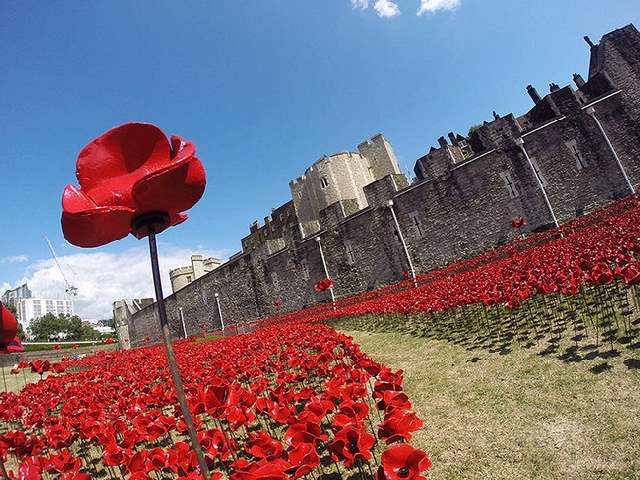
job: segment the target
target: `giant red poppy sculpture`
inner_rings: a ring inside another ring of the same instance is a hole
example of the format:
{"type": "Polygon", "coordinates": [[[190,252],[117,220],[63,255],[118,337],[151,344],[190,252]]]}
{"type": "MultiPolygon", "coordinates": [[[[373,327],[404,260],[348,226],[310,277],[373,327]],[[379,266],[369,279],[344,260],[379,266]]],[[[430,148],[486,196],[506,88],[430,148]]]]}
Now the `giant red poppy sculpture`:
{"type": "Polygon", "coordinates": [[[18,324],[14,315],[5,306],[0,303],[0,354],[4,353],[6,354],[23,352],[25,350],[17,336],[18,324]]]}
{"type": "Polygon", "coordinates": [[[187,217],[183,212],[191,208],[203,195],[206,183],[204,167],[196,156],[194,144],[174,135],[169,141],[159,127],[146,123],[127,123],[111,129],[88,144],[81,150],[76,163],[76,175],[81,188],[69,184],[64,190],[62,200],[63,211],[61,220],[64,236],[70,243],[82,247],[98,247],[132,234],[138,238],[148,237],[153,277],[159,316],[168,360],[180,405],[203,477],[209,479],[208,469],[188,407],[181,378],[174,355],[164,302],[157,254],[156,235],[169,227],[183,222],[187,217]]]}
{"type": "Polygon", "coordinates": [[[181,212],[191,208],[201,197],[205,188],[205,172],[201,162],[196,156],[194,144],[174,135],[170,142],[161,130],[153,125],[145,123],[127,123],[110,130],[86,145],[79,154],[76,165],[76,175],[81,188],[69,184],[65,189],[62,198],[62,225],[65,238],[72,244],[83,247],[97,247],[125,237],[130,233],[140,238],[148,235],[148,222],[142,221],[151,214],[156,214],[155,233],[182,222],[188,217],[181,212]]]}

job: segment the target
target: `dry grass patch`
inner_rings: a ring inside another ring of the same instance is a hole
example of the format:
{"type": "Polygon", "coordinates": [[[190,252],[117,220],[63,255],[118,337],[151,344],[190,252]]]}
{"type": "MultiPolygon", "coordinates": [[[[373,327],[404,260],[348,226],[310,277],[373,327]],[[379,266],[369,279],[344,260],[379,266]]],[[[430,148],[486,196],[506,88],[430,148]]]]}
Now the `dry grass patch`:
{"type": "MultiPolygon", "coordinates": [[[[17,393],[27,384],[39,381],[40,379],[40,374],[32,373],[29,368],[23,369],[17,374],[10,374],[11,367],[0,367],[0,393],[5,391],[17,393]]],[[[48,377],[48,372],[44,372],[43,378],[48,377]]]]}
{"type": "Polygon", "coordinates": [[[485,350],[471,350],[445,341],[421,338],[395,333],[370,333],[358,331],[346,331],[371,357],[392,367],[404,369],[405,387],[416,410],[425,423],[425,428],[416,433],[413,444],[429,453],[434,465],[429,472],[429,479],[629,479],[640,478],[640,426],[640,370],[632,368],[621,357],[610,360],[606,369],[597,374],[584,363],[565,363],[552,356],[542,356],[531,350],[514,347],[509,354],[492,353],[485,350]]]}

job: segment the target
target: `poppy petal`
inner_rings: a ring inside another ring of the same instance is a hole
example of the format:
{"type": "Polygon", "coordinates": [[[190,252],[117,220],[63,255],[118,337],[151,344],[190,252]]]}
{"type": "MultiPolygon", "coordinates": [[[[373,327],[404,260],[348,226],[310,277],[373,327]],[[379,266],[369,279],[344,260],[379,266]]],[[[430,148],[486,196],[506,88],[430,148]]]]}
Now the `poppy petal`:
{"type": "Polygon", "coordinates": [[[133,210],[126,207],[110,207],[94,207],[90,210],[80,211],[76,213],[63,212],[61,220],[64,236],[68,241],[74,245],[87,248],[100,246],[125,237],[130,233],[133,210]]]}
{"type": "Polygon", "coordinates": [[[101,183],[104,178],[111,178],[126,175],[142,167],[150,172],[165,165],[170,162],[170,147],[168,139],[158,127],[147,123],[128,123],[113,128],[95,139],[84,147],[77,158],[77,178],[84,190],[90,190],[101,183]]]}
{"type": "Polygon", "coordinates": [[[206,182],[204,167],[198,158],[192,156],[179,161],[173,162],[169,165],[150,174],[135,183],[132,190],[133,198],[138,211],[143,212],[155,211],[170,212],[179,212],[190,209],[203,195],[206,182]]]}

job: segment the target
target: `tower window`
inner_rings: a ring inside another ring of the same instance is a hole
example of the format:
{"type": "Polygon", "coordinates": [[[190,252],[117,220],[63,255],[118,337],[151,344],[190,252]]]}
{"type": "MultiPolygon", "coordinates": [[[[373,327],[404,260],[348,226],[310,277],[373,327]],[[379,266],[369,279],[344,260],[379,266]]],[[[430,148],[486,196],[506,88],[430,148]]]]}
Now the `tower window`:
{"type": "Polygon", "coordinates": [[[409,217],[413,226],[418,237],[422,237],[423,236],[423,232],[422,232],[417,210],[409,213],[409,217]]]}
{"type": "Polygon", "coordinates": [[[303,276],[303,277],[305,280],[309,280],[310,278],[307,262],[302,260],[300,264],[303,276]]]}
{"type": "Polygon", "coordinates": [[[347,259],[347,263],[352,265],[355,264],[355,259],[351,240],[345,240],[344,243],[347,259]]]}
{"type": "Polygon", "coordinates": [[[508,191],[511,198],[516,198],[520,195],[513,180],[509,172],[501,172],[500,175],[508,191]]]}
{"type": "Polygon", "coordinates": [[[565,144],[572,154],[575,160],[576,170],[580,171],[588,167],[588,163],[581,153],[577,147],[577,143],[576,140],[570,140],[572,141],[565,142],[565,144]]]}
{"type": "Polygon", "coordinates": [[[320,182],[321,188],[324,189],[329,185],[327,180],[326,177],[321,177],[320,182]]]}

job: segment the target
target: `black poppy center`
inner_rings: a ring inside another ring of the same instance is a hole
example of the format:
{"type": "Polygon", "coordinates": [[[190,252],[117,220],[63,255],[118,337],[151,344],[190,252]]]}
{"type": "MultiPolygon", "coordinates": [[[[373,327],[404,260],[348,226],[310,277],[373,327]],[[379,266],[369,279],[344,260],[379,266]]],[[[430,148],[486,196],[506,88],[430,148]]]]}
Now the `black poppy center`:
{"type": "Polygon", "coordinates": [[[409,474],[409,468],[405,466],[398,470],[398,477],[403,478],[407,477],[409,474]]]}
{"type": "Polygon", "coordinates": [[[352,454],[354,454],[358,452],[358,448],[357,443],[352,441],[352,442],[349,443],[347,447],[349,452],[352,454]]]}

